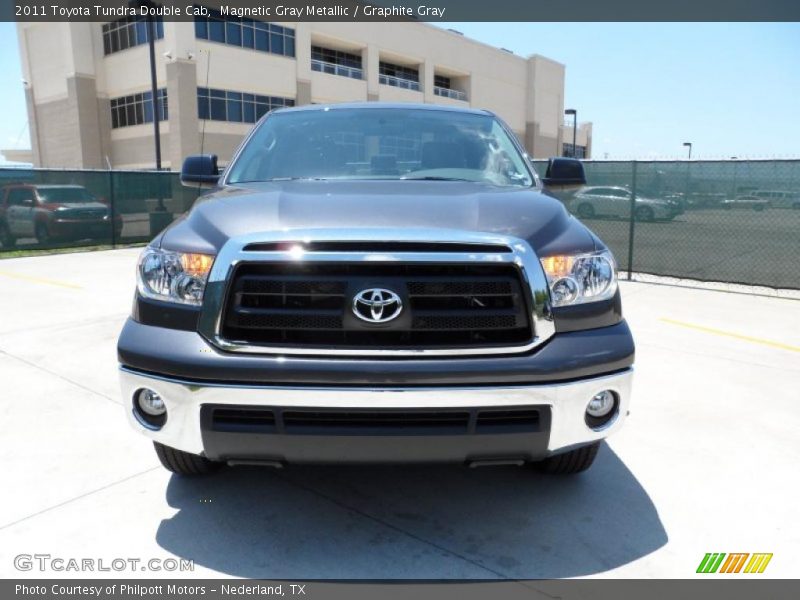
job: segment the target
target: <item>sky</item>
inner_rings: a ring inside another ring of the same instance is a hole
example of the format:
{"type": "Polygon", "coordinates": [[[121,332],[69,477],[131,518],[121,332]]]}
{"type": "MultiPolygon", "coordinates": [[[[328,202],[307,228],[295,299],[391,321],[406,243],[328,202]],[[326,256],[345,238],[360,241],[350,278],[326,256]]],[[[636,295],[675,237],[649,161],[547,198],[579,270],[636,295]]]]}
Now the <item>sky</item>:
{"type": "MultiPolygon", "coordinates": [[[[442,23],[442,27],[454,28],[477,40],[514,51],[518,55],[542,54],[566,65],[565,108],[577,108],[579,121],[594,122],[593,157],[598,158],[673,158],[687,155],[682,142],[693,142],[693,158],[743,158],[800,157],[800,23],[442,23]]],[[[30,148],[30,144],[15,27],[11,22],[0,24],[0,148],[30,148]]]]}

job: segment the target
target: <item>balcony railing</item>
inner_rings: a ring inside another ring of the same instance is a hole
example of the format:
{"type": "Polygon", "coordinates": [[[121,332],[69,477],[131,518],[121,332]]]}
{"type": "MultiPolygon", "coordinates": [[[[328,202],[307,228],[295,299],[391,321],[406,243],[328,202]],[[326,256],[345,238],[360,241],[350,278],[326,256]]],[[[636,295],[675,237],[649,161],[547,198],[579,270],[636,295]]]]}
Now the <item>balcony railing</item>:
{"type": "Polygon", "coordinates": [[[420,86],[419,82],[411,80],[383,74],[379,74],[379,80],[380,84],[416,91],[420,91],[420,86]]]}
{"type": "Polygon", "coordinates": [[[363,69],[359,68],[349,67],[315,59],[311,59],[311,70],[355,79],[363,79],[363,69]]]}
{"type": "Polygon", "coordinates": [[[462,101],[466,101],[467,97],[465,92],[458,90],[436,86],[434,88],[434,94],[439,96],[446,97],[462,101]]]}

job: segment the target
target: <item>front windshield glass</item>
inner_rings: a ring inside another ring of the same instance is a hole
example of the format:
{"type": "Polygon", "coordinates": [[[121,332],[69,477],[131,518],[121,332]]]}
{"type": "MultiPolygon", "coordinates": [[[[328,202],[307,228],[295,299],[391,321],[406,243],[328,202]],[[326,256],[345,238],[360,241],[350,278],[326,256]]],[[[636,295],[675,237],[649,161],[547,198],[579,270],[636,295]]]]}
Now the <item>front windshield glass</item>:
{"type": "Polygon", "coordinates": [[[64,187],[62,188],[52,187],[50,188],[39,188],[38,192],[41,199],[44,203],[52,203],[77,204],[93,202],[94,198],[86,189],[79,187],[64,187]]]}
{"type": "Polygon", "coordinates": [[[252,136],[231,168],[228,183],[297,179],[365,179],[470,181],[502,186],[532,186],[533,179],[523,157],[497,119],[490,115],[419,109],[344,109],[328,109],[279,112],[268,117],[252,136]]]}

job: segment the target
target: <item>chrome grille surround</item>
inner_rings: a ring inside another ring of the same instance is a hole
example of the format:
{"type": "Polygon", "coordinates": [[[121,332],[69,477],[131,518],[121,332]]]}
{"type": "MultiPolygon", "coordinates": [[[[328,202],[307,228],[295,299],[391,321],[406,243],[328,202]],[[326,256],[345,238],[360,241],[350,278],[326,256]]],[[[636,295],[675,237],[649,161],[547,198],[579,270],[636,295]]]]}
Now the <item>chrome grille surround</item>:
{"type": "Polygon", "coordinates": [[[199,321],[199,333],[220,350],[239,353],[281,355],[373,357],[453,357],[522,354],[530,351],[544,343],[556,333],[551,313],[549,289],[538,257],[526,241],[512,236],[448,229],[416,228],[407,230],[392,228],[327,228],[323,229],[289,229],[250,234],[230,239],[220,251],[209,274],[199,321]],[[523,288],[529,288],[530,321],[533,325],[534,335],[531,341],[523,345],[467,348],[323,348],[244,344],[228,341],[221,335],[224,306],[235,268],[241,263],[276,262],[280,261],[322,263],[396,262],[411,264],[514,264],[519,269],[523,288]],[[363,245],[372,242],[378,244],[387,240],[429,244],[443,250],[426,252],[410,251],[376,252],[362,251],[303,251],[301,245],[314,242],[355,242],[363,245]],[[275,243],[298,244],[287,249],[263,251],[245,250],[247,246],[261,243],[275,243]],[[469,244],[490,246],[487,252],[448,251],[447,244],[460,245],[469,244]],[[508,247],[511,252],[497,252],[498,245],[508,247]]]}

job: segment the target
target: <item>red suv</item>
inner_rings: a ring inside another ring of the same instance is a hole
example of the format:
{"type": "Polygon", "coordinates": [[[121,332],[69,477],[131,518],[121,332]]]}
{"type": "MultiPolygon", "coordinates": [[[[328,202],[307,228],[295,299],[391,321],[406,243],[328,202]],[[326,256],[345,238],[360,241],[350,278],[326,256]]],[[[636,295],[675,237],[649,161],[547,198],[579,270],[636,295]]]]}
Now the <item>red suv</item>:
{"type": "MultiPolygon", "coordinates": [[[[56,185],[12,184],[0,189],[0,244],[6,248],[14,246],[17,239],[35,237],[39,243],[45,245],[57,240],[68,240],[110,238],[112,218],[110,208],[96,199],[88,190],[78,185],[56,185]]],[[[117,214],[113,221],[115,234],[118,238],[122,229],[122,218],[117,214]]]]}

